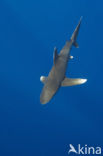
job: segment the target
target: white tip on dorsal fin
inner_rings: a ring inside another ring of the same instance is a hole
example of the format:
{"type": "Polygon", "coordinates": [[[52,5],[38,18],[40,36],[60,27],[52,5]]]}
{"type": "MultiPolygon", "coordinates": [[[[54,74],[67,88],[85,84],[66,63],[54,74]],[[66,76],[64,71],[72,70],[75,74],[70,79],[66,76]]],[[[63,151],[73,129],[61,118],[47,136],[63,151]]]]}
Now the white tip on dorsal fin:
{"type": "Polygon", "coordinates": [[[46,82],[47,77],[43,76],[41,76],[40,79],[41,82],[44,83],[46,82]]]}
{"type": "Polygon", "coordinates": [[[73,59],[75,57],[71,56],[70,55],[70,59],[73,59]]]}

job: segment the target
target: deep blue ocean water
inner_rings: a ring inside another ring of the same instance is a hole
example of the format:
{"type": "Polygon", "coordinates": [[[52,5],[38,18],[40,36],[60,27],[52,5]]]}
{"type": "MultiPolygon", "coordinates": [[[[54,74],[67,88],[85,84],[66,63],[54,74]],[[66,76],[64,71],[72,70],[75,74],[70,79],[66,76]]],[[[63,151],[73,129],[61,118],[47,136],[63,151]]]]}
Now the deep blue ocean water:
{"type": "Polygon", "coordinates": [[[80,143],[82,145],[88,144],[90,146],[99,146],[103,147],[103,0],[96,1],[84,0],[49,0],[39,0],[32,1],[34,0],[1,0],[0,3],[0,156],[68,156],[69,143],[75,146],[80,143]],[[48,75],[53,63],[53,50],[55,46],[60,50],[68,39],[69,39],[77,24],[81,16],[83,16],[82,22],[78,38],[79,50],[73,47],[71,53],[75,58],[68,63],[67,76],[75,78],[80,77],[89,79],[86,84],[79,86],[61,88],[54,98],[45,106],[41,105],[39,99],[41,90],[43,85],[40,81],[40,75],[48,75]]]}

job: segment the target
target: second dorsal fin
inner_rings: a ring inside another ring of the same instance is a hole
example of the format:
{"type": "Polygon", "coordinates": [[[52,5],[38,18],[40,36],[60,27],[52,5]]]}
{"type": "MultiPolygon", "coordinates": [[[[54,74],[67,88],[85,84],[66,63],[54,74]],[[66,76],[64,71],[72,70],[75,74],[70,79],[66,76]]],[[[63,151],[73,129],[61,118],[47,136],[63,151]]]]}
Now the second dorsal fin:
{"type": "Polygon", "coordinates": [[[56,62],[58,57],[57,48],[55,46],[54,50],[53,59],[54,65],[56,62]]]}

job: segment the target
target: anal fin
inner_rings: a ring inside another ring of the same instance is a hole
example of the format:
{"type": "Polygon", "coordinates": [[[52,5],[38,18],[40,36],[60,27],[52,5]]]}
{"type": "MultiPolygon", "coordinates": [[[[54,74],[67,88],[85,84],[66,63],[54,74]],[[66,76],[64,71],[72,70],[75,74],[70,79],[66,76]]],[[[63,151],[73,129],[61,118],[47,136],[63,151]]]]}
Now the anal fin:
{"type": "Polygon", "coordinates": [[[77,48],[79,48],[79,46],[77,42],[74,42],[73,45],[77,48]]]}
{"type": "Polygon", "coordinates": [[[62,81],[61,86],[67,87],[65,86],[70,86],[79,85],[84,83],[88,80],[87,79],[75,78],[77,79],[73,78],[66,78],[62,81]]]}

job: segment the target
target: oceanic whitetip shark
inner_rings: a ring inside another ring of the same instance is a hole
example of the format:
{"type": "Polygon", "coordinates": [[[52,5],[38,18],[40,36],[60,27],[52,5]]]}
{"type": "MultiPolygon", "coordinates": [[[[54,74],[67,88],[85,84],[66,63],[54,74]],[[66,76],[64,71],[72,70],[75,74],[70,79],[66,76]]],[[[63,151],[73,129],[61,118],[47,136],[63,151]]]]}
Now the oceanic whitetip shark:
{"type": "Polygon", "coordinates": [[[45,104],[49,102],[61,86],[66,87],[66,86],[70,86],[79,85],[84,83],[88,80],[86,79],[76,78],[67,78],[65,74],[66,74],[67,64],[68,66],[68,61],[74,57],[70,55],[70,51],[73,45],[74,46],[77,48],[78,48],[78,46],[77,41],[76,43],[77,38],[81,23],[82,18],[80,18],[80,20],[71,37],[70,40],[68,40],[58,55],[57,50],[57,48],[54,48],[53,61],[53,66],[47,77],[43,76],[40,77],[40,81],[44,84],[44,86],[41,93],[40,98],[40,100],[41,104],[45,104]]]}

